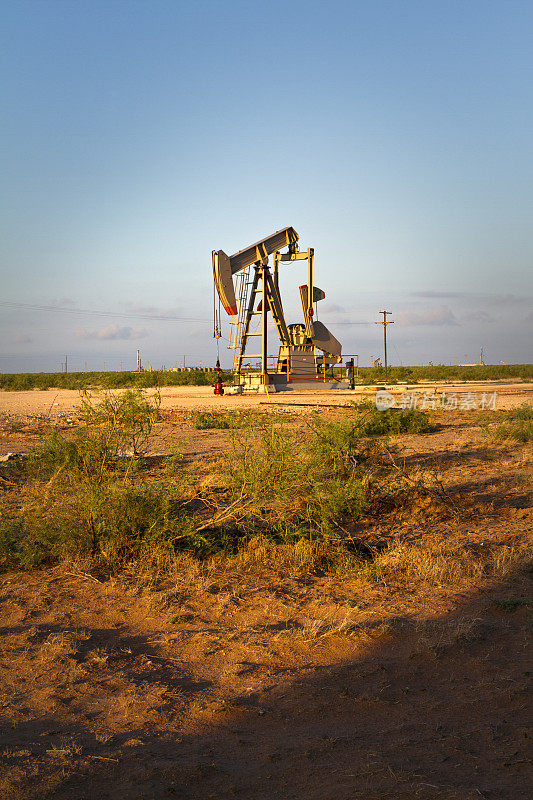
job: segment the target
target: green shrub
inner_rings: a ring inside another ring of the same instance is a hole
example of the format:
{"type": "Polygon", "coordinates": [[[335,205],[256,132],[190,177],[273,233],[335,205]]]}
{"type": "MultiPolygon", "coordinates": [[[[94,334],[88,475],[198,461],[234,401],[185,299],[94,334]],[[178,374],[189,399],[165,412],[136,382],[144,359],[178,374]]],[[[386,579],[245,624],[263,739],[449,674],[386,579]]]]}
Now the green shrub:
{"type": "MultiPolygon", "coordinates": [[[[0,524],[0,569],[31,569],[54,563],[60,558],[60,551],[58,547],[56,531],[49,529],[43,524],[43,520],[13,520],[1,519],[0,524]]],[[[63,529],[59,534],[62,538],[66,535],[63,529]]]]}
{"type": "Polygon", "coordinates": [[[231,413],[215,412],[193,412],[193,425],[195,429],[228,429],[237,427],[237,422],[231,413]]]}
{"type": "Polygon", "coordinates": [[[183,495],[176,483],[127,485],[109,479],[105,484],[105,491],[96,493],[83,486],[69,500],[55,495],[55,506],[53,514],[48,506],[32,518],[0,526],[0,560],[7,567],[31,568],[58,561],[64,558],[91,557],[101,564],[114,567],[135,559],[144,560],[170,558],[178,549],[191,549],[199,552],[204,542],[196,543],[195,518],[183,508],[183,495]]]}
{"type": "Polygon", "coordinates": [[[522,598],[513,598],[497,599],[493,601],[496,606],[500,608],[503,612],[511,613],[515,612],[518,608],[523,607],[528,607],[532,605],[533,601],[530,599],[520,597],[522,598]]]}
{"type": "Polygon", "coordinates": [[[135,467],[135,459],[131,460],[128,456],[136,457],[142,454],[142,449],[158,415],[160,402],[158,397],[152,400],[145,397],[140,390],[136,389],[114,395],[109,393],[96,402],[88,393],[83,394],[80,411],[82,424],[68,437],[55,432],[29,454],[26,468],[33,474],[43,477],[60,476],[74,485],[99,486],[111,471],[128,472],[135,467]]]}
{"type": "Polygon", "coordinates": [[[364,493],[355,452],[364,449],[356,436],[342,428],[339,423],[317,423],[311,427],[311,433],[304,437],[291,427],[267,420],[259,421],[255,419],[253,425],[233,437],[233,453],[228,465],[227,479],[231,490],[231,498],[240,527],[253,535],[262,530],[271,535],[293,538],[303,535],[311,537],[329,534],[344,520],[358,518],[364,506],[364,493]],[[360,446],[357,451],[356,441],[360,446]]]}
{"type": "Polygon", "coordinates": [[[503,412],[503,421],[496,431],[496,436],[501,439],[508,439],[518,441],[523,443],[533,441],[533,406],[524,404],[518,408],[503,412]]]}
{"type": "Polygon", "coordinates": [[[414,433],[418,434],[431,432],[434,429],[430,422],[428,414],[417,409],[389,409],[381,411],[375,408],[372,411],[367,413],[360,423],[360,430],[362,435],[371,436],[382,436],[391,434],[414,433]]]}
{"type": "Polygon", "coordinates": [[[115,395],[109,393],[96,403],[88,394],[83,395],[80,412],[82,424],[66,437],[55,431],[29,454],[25,466],[26,475],[48,482],[39,512],[22,524],[8,526],[3,535],[3,548],[5,553],[19,552],[18,561],[24,567],[26,556],[33,564],[44,559],[90,552],[94,555],[100,551],[111,525],[117,537],[125,524],[133,531],[140,525],[141,511],[147,514],[150,503],[140,504],[139,498],[128,484],[140,465],[138,458],[159,412],[159,398],[148,399],[137,389],[115,395]],[[136,525],[130,525],[135,508],[139,510],[136,525]]]}

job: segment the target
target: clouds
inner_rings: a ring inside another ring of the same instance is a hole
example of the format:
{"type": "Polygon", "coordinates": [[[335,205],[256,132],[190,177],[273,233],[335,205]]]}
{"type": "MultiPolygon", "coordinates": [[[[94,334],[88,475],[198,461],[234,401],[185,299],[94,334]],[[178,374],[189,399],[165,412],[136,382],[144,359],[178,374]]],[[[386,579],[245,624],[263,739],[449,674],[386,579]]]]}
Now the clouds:
{"type": "MultiPolygon", "coordinates": [[[[473,330],[478,326],[483,326],[500,324],[508,329],[509,324],[519,319],[527,322],[532,320],[526,315],[533,302],[533,298],[526,293],[522,295],[511,293],[498,293],[470,291],[441,291],[426,290],[410,292],[410,296],[415,298],[438,299],[446,299],[450,300],[455,312],[451,311],[450,307],[443,305],[436,309],[421,312],[411,311],[400,312],[397,316],[403,325],[460,325],[469,326],[473,330]]],[[[482,329],[486,332],[486,326],[482,329]]]]}
{"type": "Polygon", "coordinates": [[[125,307],[127,311],[136,314],[160,314],[161,312],[159,308],[155,306],[151,305],[147,305],[142,303],[126,303],[125,307]]]}
{"type": "Polygon", "coordinates": [[[467,297],[471,293],[465,292],[432,291],[428,290],[429,291],[418,291],[410,293],[414,296],[424,298],[463,298],[467,297]]]}
{"type": "Polygon", "coordinates": [[[67,297],[62,297],[58,298],[51,299],[49,306],[53,308],[64,309],[73,308],[77,305],[77,301],[76,301],[71,298],[67,297]]]}
{"type": "Polygon", "coordinates": [[[115,324],[111,324],[94,330],[76,329],[76,337],[80,339],[89,340],[130,340],[143,338],[149,335],[145,329],[135,329],[129,326],[119,326],[115,324]]]}
{"type": "Polygon", "coordinates": [[[22,344],[29,343],[33,342],[33,339],[29,336],[25,334],[21,334],[14,336],[11,340],[12,343],[17,344],[22,344]]]}
{"type": "Polygon", "coordinates": [[[399,324],[405,326],[442,326],[446,325],[451,326],[457,326],[458,322],[450,308],[446,306],[438,306],[440,307],[431,308],[420,311],[415,311],[407,310],[397,312],[396,319],[399,324]]]}
{"type": "Polygon", "coordinates": [[[328,314],[346,313],[346,309],[343,307],[335,303],[330,303],[320,304],[320,312],[328,314]]]}
{"type": "Polygon", "coordinates": [[[492,323],[496,322],[496,318],[491,314],[485,311],[481,310],[476,310],[469,313],[463,318],[463,322],[468,323],[468,322],[481,323],[492,323]]]}
{"type": "Polygon", "coordinates": [[[510,307],[527,305],[531,305],[533,298],[526,294],[522,295],[518,295],[511,293],[489,293],[466,291],[439,291],[426,290],[411,292],[411,296],[419,298],[434,299],[453,299],[471,304],[504,307],[510,307]]]}
{"type": "Polygon", "coordinates": [[[506,294],[496,294],[488,297],[489,303],[493,305],[497,305],[499,307],[509,307],[526,305],[530,306],[532,301],[531,297],[527,295],[517,295],[508,293],[506,294]]]}
{"type": "Polygon", "coordinates": [[[181,313],[179,307],[163,308],[154,305],[146,304],[142,302],[136,303],[125,303],[124,306],[127,312],[133,316],[146,316],[155,317],[159,319],[172,319],[180,316],[181,313]]]}

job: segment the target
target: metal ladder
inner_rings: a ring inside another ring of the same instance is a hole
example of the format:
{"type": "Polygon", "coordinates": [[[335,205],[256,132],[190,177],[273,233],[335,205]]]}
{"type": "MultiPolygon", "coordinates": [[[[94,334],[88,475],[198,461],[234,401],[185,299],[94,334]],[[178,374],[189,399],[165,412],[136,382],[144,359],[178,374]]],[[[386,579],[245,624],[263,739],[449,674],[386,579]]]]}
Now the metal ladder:
{"type": "Polygon", "coordinates": [[[263,311],[254,309],[257,296],[261,295],[261,304],[266,303],[266,310],[271,312],[281,343],[290,347],[290,339],[284,317],[279,294],[266,263],[263,269],[254,266],[254,276],[250,279],[251,267],[246,268],[238,277],[242,279],[236,284],[236,297],[238,304],[238,310],[237,317],[230,330],[230,337],[228,348],[233,348],[234,352],[233,373],[240,373],[244,358],[262,358],[261,353],[245,354],[249,337],[262,337],[262,332],[250,332],[250,325],[253,317],[257,315],[262,316],[263,311]]]}
{"type": "Polygon", "coordinates": [[[249,289],[253,282],[250,278],[250,273],[251,267],[248,267],[241,272],[237,276],[236,295],[238,312],[236,318],[230,319],[230,335],[228,345],[228,349],[233,349],[234,353],[233,370],[237,369],[237,363],[239,360],[239,355],[246,318],[247,312],[249,289]]]}

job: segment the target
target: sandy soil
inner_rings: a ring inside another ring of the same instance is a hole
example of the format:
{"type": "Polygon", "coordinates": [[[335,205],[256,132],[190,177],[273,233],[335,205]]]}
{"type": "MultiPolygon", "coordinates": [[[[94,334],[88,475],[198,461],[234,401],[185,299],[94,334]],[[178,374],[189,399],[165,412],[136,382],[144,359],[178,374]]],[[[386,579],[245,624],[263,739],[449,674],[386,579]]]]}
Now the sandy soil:
{"type": "MultiPolygon", "coordinates": [[[[132,574],[131,581],[90,574],[79,568],[59,568],[31,573],[5,573],[0,579],[0,674],[3,722],[0,732],[0,796],[9,800],[136,800],[234,798],[249,800],[412,800],[530,800],[533,789],[529,694],[533,600],[530,575],[518,572],[498,581],[464,581],[452,587],[427,585],[413,594],[408,585],[363,587],[353,579],[317,574],[297,578],[265,571],[254,574],[200,573],[194,579],[177,576],[149,589],[132,574]]],[[[530,507],[531,447],[492,440],[469,413],[439,413],[439,428],[429,435],[397,437],[407,468],[437,471],[456,511],[428,503],[387,508],[361,521],[359,536],[368,542],[421,541],[437,533],[476,552],[487,547],[504,549],[533,540],[533,515],[530,507]]],[[[157,435],[181,440],[188,457],[210,470],[229,444],[223,431],[193,431],[183,417],[170,415],[157,435]]],[[[207,393],[169,391],[168,403],[213,402],[207,393]]],[[[523,385],[518,385],[513,402],[524,402],[523,385]]],[[[228,398],[228,402],[258,402],[258,398],[228,398]]],[[[4,496],[16,490],[4,485],[4,496]]]]}

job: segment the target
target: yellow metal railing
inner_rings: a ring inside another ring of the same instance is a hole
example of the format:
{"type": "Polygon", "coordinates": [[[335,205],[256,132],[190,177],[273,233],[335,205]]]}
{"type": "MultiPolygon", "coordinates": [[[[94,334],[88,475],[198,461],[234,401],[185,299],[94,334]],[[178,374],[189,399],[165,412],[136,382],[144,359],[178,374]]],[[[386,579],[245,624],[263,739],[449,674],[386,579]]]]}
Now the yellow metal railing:
{"type": "MultiPolygon", "coordinates": [[[[338,381],[345,381],[350,379],[350,368],[346,364],[346,360],[354,358],[354,372],[353,376],[355,380],[359,380],[359,359],[358,354],[344,354],[340,363],[336,364],[328,364],[324,355],[323,364],[317,363],[316,381],[322,379],[323,382],[327,382],[329,373],[330,379],[338,381]]],[[[300,368],[291,364],[291,357],[288,353],[287,356],[283,356],[286,360],[283,370],[280,374],[285,374],[288,382],[291,376],[305,375],[309,376],[310,369],[306,367],[300,368]]],[[[241,371],[254,372],[260,372],[262,368],[261,360],[252,361],[258,356],[243,356],[241,367],[241,371]],[[245,361],[250,362],[245,365],[245,361]]],[[[277,373],[278,355],[267,355],[267,371],[277,373]]]]}

